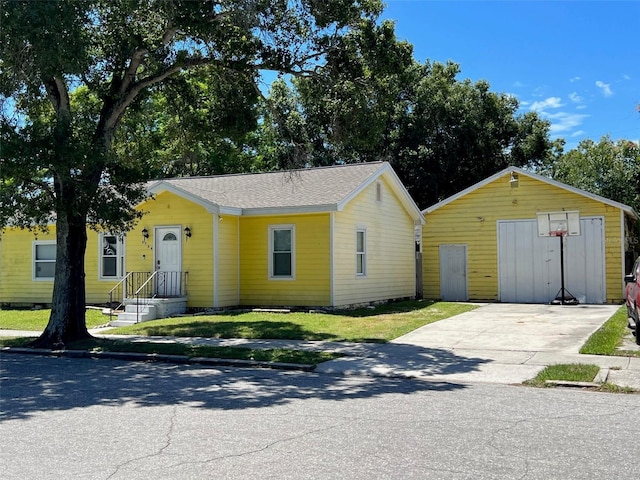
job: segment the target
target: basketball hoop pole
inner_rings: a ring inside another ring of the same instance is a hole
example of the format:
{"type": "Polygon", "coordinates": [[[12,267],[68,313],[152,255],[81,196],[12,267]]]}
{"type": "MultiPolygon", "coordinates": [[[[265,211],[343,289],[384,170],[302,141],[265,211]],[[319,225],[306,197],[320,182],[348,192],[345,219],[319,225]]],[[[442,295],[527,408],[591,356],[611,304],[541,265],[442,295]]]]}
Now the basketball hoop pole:
{"type": "Polygon", "coordinates": [[[560,259],[561,281],[561,287],[557,294],[555,300],[551,303],[555,304],[567,305],[575,305],[579,303],[577,299],[565,288],[564,261],[564,237],[566,236],[566,232],[558,231],[556,232],[550,232],[550,235],[556,235],[560,240],[560,259]]]}

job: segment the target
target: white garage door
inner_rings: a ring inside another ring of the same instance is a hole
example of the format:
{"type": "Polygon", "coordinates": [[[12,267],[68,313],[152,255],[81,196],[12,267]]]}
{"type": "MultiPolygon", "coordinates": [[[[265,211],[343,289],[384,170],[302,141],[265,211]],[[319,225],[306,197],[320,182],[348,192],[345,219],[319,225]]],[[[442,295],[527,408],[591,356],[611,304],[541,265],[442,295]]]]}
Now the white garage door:
{"type": "MultiPolygon", "coordinates": [[[[502,302],[527,303],[548,303],[554,300],[561,287],[560,239],[556,237],[537,237],[537,221],[498,221],[498,249],[499,297],[502,302]]],[[[604,256],[604,226],[602,217],[581,218],[581,235],[566,237],[564,248],[565,287],[580,303],[599,304],[605,303],[606,299],[604,256]]]]}

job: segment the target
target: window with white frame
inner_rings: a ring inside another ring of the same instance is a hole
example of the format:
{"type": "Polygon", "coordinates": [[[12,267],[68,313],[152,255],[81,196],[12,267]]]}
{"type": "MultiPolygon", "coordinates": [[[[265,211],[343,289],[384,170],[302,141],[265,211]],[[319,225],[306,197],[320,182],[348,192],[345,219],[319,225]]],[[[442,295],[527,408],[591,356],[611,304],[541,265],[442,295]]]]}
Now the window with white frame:
{"type": "Polygon", "coordinates": [[[56,252],[56,241],[33,241],[33,278],[36,280],[53,280],[55,276],[56,252]]]}
{"type": "Polygon", "coordinates": [[[295,227],[292,225],[273,225],[269,227],[269,277],[273,279],[293,279],[295,276],[295,227]]]}
{"type": "Polygon", "coordinates": [[[361,228],[360,228],[356,230],[356,272],[357,276],[366,276],[366,230],[361,228]]]}
{"type": "Polygon", "coordinates": [[[100,279],[118,279],[123,277],[124,273],[124,237],[110,234],[101,233],[99,237],[100,249],[100,279]]]}

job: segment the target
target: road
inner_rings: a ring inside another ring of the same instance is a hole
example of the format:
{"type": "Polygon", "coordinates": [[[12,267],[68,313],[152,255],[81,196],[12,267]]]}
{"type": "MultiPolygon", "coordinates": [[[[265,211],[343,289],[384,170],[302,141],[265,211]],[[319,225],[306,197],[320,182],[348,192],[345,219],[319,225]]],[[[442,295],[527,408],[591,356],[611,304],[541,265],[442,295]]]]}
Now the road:
{"type": "Polygon", "coordinates": [[[640,423],[640,396],[555,389],[537,389],[505,385],[444,383],[261,370],[204,368],[195,366],[14,355],[0,355],[1,369],[0,477],[6,480],[23,479],[316,479],[566,479],[637,478],[640,423]]]}

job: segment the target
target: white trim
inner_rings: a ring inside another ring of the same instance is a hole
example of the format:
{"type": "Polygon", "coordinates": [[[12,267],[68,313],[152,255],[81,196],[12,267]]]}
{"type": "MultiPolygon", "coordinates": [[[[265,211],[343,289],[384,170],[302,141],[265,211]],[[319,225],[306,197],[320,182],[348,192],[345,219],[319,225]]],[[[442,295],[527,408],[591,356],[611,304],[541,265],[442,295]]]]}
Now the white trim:
{"type": "Polygon", "coordinates": [[[219,227],[218,229],[219,215],[217,214],[212,214],[213,224],[213,243],[212,247],[213,263],[213,307],[218,309],[219,305],[219,253],[218,249],[219,241],[219,227]]]}
{"type": "Polygon", "coordinates": [[[565,184],[544,176],[512,166],[497,173],[423,210],[422,214],[428,214],[502,177],[513,173],[517,173],[562,189],[591,199],[622,210],[636,220],[640,219],[640,216],[629,206],[565,184]]]}
{"type": "MultiPolygon", "coordinates": [[[[56,240],[34,240],[32,243],[32,257],[31,261],[32,269],[32,281],[39,282],[50,282],[54,281],[55,275],[55,269],[56,259],[52,260],[42,260],[39,262],[54,263],[54,276],[48,277],[36,277],[36,246],[43,245],[53,245],[57,249],[57,244],[56,240]]],[[[56,258],[57,256],[57,250],[56,252],[56,258]]]]}
{"type": "Polygon", "coordinates": [[[336,211],[338,208],[336,204],[322,204],[324,205],[300,206],[272,207],[248,208],[242,209],[242,216],[266,216],[306,213],[320,213],[336,211]]]}
{"type": "MultiPolygon", "coordinates": [[[[625,285],[624,276],[627,274],[625,266],[626,254],[626,246],[627,240],[626,238],[625,221],[624,213],[621,209],[620,216],[620,238],[623,240],[620,242],[621,254],[621,268],[622,274],[620,279],[621,281],[621,288],[622,296],[624,299],[625,293],[625,285]]],[[[605,291],[605,297],[606,295],[606,289],[605,291]]]]}
{"type": "Polygon", "coordinates": [[[368,273],[367,264],[367,231],[366,227],[360,226],[356,226],[355,233],[355,275],[357,279],[366,278],[368,273]],[[363,234],[363,247],[364,249],[361,253],[358,249],[358,236],[359,232],[363,234]],[[358,258],[361,254],[363,258],[363,273],[358,272],[358,258]]]}
{"type": "Polygon", "coordinates": [[[296,239],[295,224],[272,224],[268,226],[268,279],[278,281],[290,281],[296,279],[296,239]],[[291,231],[291,249],[290,253],[291,257],[291,275],[274,275],[273,270],[274,267],[273,262],[273,256],[274,252],[273,250],[274,232],[278,230],[287,230],[291,231]]]}
{"type": "Polygon", "coordinates": [[[241,236],[241,232],[240,219],[238,218],[236,219],[237,231],[237,238],[236,236],[237,244],[237,248],[235,253],[235,257],[237,265],[237,278],[236,280],[237,284],[236,288],[237,292],[236,304],[240,305],[241,295],[241,236]]]}
{"type": "Polygon", "coordinates": [[[335,240],[335,213],[330,211],[330,246],[329,244],[330,252],[330,305],[335,307],[335,240]]]}
{"type": "Polygon", "coordinates": [[[394,193],[400,202],[414,220],[418,220],[423,224],[425,223],[424,216],[408,192],[391,166],[388,162],[383,162],[378,170],[357,188],[344,198],[337,204],[337,210],[342,211],[348,203],[374,182],[384,175],[394,193]]]}
{"type": "Polygon", "coordinates": [[[98,281],[107,281],[122,280],[126,273],[126,236],[124,235],[113,234],[108,232],[99,232],[98,237],[98,281]],[[122,250],[115,256],[116,260],[116,276],[105,276],[103,272],[103,239],[105,236],[116,237],[117,247],[122,250]]]}
{"type": "MultiPolygon", "coordinates": [[[[150,194],[155,195],[165,192],[170,192],[201,206],[206,209],[210,213],[219,213],[220,209],[219,205],[215,204],[174,185],[165,181],[159,181],[147,189],[150,194]]],[[[142,203],[149,201],[146,198],[142,203]]]]}

